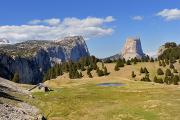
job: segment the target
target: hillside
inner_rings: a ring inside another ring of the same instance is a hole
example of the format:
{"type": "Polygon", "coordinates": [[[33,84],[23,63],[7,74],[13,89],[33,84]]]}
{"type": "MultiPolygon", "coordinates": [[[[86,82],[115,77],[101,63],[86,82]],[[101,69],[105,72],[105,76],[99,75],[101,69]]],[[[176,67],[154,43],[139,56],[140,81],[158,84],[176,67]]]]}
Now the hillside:
{"type": "Polygon", "coordinates": [[[40,110],[39,109],[24,102],[24,99],[28,99],[33,101],[33,98],[31,97],[31,93],[29,92],[19,84],[14,83],[10,81],[6,80],[2,78],[0,78],[0,119],[3,120],[7,120],[11,119],[16,120],[35,120],[44,120],[44,118],[40,112],[40,110]]]}
{"type": "MultiPolygon", "coordinates": [[[[156,84],[158,83],[148,82],[134,81],[131,77],[131,71],[134,70],[137,75],[137,79],[140,77],[139,72],[140,67],[146,66],[150,73],[151,78],[155,73],[156,68],[158,68],[158,62],[153,63],[149,62],[147,63],[139,63],[135,65],[128,65],[116,72],[114,70],[115,63],[109,63],[105,65],[111,73],[107,76],[103,77],[97,77],[95,71],[92,72],[94,78],[88,78],[85,71],[83,72],[84,76],[82,79],[77,79],[73,80],[68,78],[68,74],[65,74],[54,79],[45,82],[45,84],[51,87],[54,91],[47,93],[34,93],[35,101],[28,101],[32,104],[36,106],[42,110],[45,115],[49,120],[60,119],[64,120],[68,119],[79,120],[90,120],[95,119],[102,120],[113,120],[118,119],[137,120],[141,119],[148,120],[172,120],[180,118],[179,113],[179,109],[180,105],[179,101],[180,97],[179,86],[174,85],[156,84]],[[122,83],[126,86],[110,87],[96,86],[100,83],[122,83]]],[[[175,65],[178,70],[180,70],[179,62],[175,65]]],[[[98,67],[102,65],[98,63],[98,67]]]]}
{"type": "MultiPolygon", "coordinates": [[[[150,76],[150,79],[154,80],[153,79],[156,74],[157,76],[157,69],[160,68],[165,72],[165,70],[169,68],[169,66],[163,67],[164,66],[159,66],[159,63],[157,62],[141,62],[136,64],[130,65],[125,65],[124,67],[120,68],[119,72],[114,70],[115,66],[115,63],[105,63],[105,65],[107,68],[108,72],[109,72],[111,73],[107,76],[110,77],[120,77],[125,78],[132,79],[131,74],[133,70],[137,76],[136,79],[139,80],[143,77],[143,74],[140,74],[140,70],[141,66],[142,68],[146,67],[149,72],[150,76]]],[[[68,74],[69,73],[65,73],[64,75],[58,77],[57,79],[68,80],[66,79],[70,80],[68,74]]],[[[87,74],[87,71],[82,71],[83,77],[85,79],[89,78],[87,74]]],[[[177,61],[174,65],[177,70],[180,71],[180,65],[177,61]]],[[[93,77],[98,77],[98,76],[95,70],[93,70],[92,73],[93,77]]],[[[98,65],[100,68],[101,70],[101,63],[98,63],[98,65]]]]}

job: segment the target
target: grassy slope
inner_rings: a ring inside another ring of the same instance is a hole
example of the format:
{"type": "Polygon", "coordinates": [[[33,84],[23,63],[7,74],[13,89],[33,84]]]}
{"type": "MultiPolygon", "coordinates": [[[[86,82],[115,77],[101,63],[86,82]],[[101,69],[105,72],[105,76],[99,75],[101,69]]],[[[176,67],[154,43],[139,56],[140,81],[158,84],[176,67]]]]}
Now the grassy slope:
{"type": "MultiPolygon", "coordinates": [[[[50,120],[95,120],[93,119],[102,120],[138,120],[142,119],[149,120],[180,120],[180,113],[179,115],[180,108],[180,86],[168,85],[170,86],[151,83],[129,80],[132,69],[137,75],[139,78],[139,68],[145,65],[150,72],[151,78],[156,73],[154,72],[158,67],[157,63],[142,63],[135,65],[127,66],[123,68],[117,72],[114,71],[114,64],[106,64],[107,68],[112,73],[107,77],[95,77],[91,79],[87,78],[86,77],[80,80],[68,80],[66,75],[59,77],[55,80],[45,82],[55,90],[48,93],[34,93],[35,99],[34,101],[28,101],[40,108],[50,120]],[[119,87],[104,87],[96,86],[97,83],[101,83],[104,82],[118,82],[125,83],[127,86],[119,87]]],[[[180,67],[177,64],[176,67],[180,67]]]]}

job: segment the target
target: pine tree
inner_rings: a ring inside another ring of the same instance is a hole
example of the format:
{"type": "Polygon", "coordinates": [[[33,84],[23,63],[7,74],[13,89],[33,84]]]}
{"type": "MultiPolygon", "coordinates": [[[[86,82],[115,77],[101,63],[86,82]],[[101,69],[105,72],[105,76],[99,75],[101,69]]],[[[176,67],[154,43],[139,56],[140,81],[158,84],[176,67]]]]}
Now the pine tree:
{"type": "Polygon", "coordinates": [[[114,69],[115,71],[119,71],[119,68],[117,64],[116,64],[114,69]]]}
{"type": "Polygon", "coordinates": [[[104,72],[102,70],[98,70],[97,73],[99,77],[102,76],[104,76],[104,72]]]}
{"type": "Polygon", "coordinates": [[[104,75],[108,75],[109,74],[105,65],[104,70],[104,75]]]}
{"type": "Polygon", "coordinates": [[[82,78],[83,77],[82,72],[79,72],[79,78],[82,78]]]}
{"type": "Polygon", "coordinates": [[[134,77],[135,79],[136,75],[133,70],[131,75],[133,79],[134,77]]]}
{"type": "Polygon", "coordinates": [[[169,69],[167,69],[165,73],[166,76],[171,76],[171,70],[169,69]]]}
{"type": "Polygon", "coordinates": [[[140,71],[140,73],[145,73],[143,68],[141,66],[140,71]]]}
{"type": "Polygon", "coordinates": [[[152,58],[151,57],[150,62],[154,62],[154,59],[152,58]]]}
{"type": "Polygon", "coordinates": [[[159,61],[159,66],[162,66],[162,64],[160,60],[159,61]]]}
{"type": "Polygon", "coordinates": [[[13,79],[12,80],[13,82],[18,83],[20,82],[19,74],[16,72],[14,75],[13,79]]]}
{"type": "Polygon", "coordinates": [[[149,74],[146,74],[145,77],[142,78],[141,81],[150,82],[151,82],[150,77],[149,79],[149,74]]]}
{"type": "Polygon", "coordinates": [[[169,67],[171,68],[169,69],[174,69],[174,66],[171,62],[169,67]]]}
{"type": "Polygon", "coordinates": [[[87,69],[84,68],[84,64],[81,64],[81,71],[85,71],[87,69]]]}
{"type": "Polygon", "coordinates": [[[164,81],[166,84],[170,84],[170,80],[171,78],[167,76],[165,76],[164,81]]]}
{"type": "Polygon", "coordinates": [[[104,69],[105,65],[104,67],[104,62],[102,62],[102,69],[104,69]]]}
{"type": "Polygon", "coordinates": [[[163,79],[161,78],[157,78],[155,75],[154,80],[155,83],[160,83],[160,84],[164,83],[163,79]]]}
{"type": "Polygon", "coordinates": [[[134,64],[137,64],[138,60],[135,56],[134,60],[134,64]]]}
{"type": "Polygon", "coordinates": [[[161,68],[158,68],[157,70],[157,74],[160,75],[164,75],[164,73],[161,68]]]}
{"type": "Polygon", "coordinates": [[[166,65],[163,59],[162,61],[162,66],[165,67],[166,65]]]}
{"type": "Polygon", "coordinates": [[[144,73],[148,74],[149,72],[145,66],[144,69],[144,73]]]}
{"type": "Polygon", "coordinates": [[[178,85],[178,83],[180,80],[179,76],[177,75],[176,74],[173,78],[173,83],[174,85],[178,85]]]}
{"type": "Polygon", "coordinates": [[[96,70],[97,68],[97,63],[94,63],[93,65],[93,69],[96,70]]]}
{"type": "Polygon", "coordinates": [[[87,69],[87,74],[89,78],[92,78],[93,77],[91,73],[90,69],[87,69]]]}
{"type": "Polygon", "coordinates": [[[52,76],[51,75],[52,79],[56,78],[56,71],[54,66],[51,70],[52,70],[51,74],[52,76]]]}
{"type": "Polygon", "coordinates": [[[170,60],[166,59],[165,60],[166,65],[169,65],[169,61],[170,60]]]}
{"type": "Polygon", "coordinates": [[[154,78],[154,82],[157,83],[158,83],[158,80],[156,75],[154,78]]]}
{"type": "Polygon", "coordinates": [[[174,68],[173,71],[173,73],[178,73],[177,69],[174,68]]]}
{"type": "Polygon", "coordinates": [[[131,61],[129,60],[127,60],[126,63],[127,65],[131,65],[131,61]]]}

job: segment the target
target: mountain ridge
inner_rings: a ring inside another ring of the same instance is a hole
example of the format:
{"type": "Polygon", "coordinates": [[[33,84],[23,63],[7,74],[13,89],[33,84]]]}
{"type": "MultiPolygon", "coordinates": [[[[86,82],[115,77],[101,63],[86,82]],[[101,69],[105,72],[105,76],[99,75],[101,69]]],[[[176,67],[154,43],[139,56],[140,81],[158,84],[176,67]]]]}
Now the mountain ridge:
{"type": "Polygon", "coordinates": [[[43,41],[45,40],[39,41],[35,40],[19,43],[12,45],[6,45],[1,47],[0,50],[0,62],[1,66],[3,66],[0,70],[1,71],[5,71],[1,69],[3,68],[7,70],[3,77],[5,76],[6,79],[11,79],[15,73],[16,72],[19,74],[20,80],[19,82],[24,83],[31,83],[36,84],[42,81],[43,75],[48,69],[56,63],[59,63],[70,60],[74,61],[78,61],[81,57],[89,56],[90,54],[86,45],[85,41],[82,36],[72,36],[74,37],[70,37],[63,39],[65,40],[57,41],[43,41]]]}

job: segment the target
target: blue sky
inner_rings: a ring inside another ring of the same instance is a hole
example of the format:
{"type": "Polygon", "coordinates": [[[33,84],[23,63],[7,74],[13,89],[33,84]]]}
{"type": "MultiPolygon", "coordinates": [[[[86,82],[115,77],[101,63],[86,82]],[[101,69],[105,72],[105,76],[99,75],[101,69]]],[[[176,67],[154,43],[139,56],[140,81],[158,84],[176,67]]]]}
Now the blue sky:
{"type": "Polygon", "coordinates": [[[57,38],[58,35],[62,36],[67,34],[58,34],[54,32],[49,33],[45,32],[42,32],[48,35],[43,37],[39,34],[36,34],[39,29],[45,29],[54,31],[63,32],[67,31],[68,33],[73,35],[73,33],[78,34],[82,33],[86,37],[88,38],[87,42],[90,52],[98,57],[104,57],[113,55],[120,52],[125,41],[129,36],[136,37],[140,37],[141,39],[143,49],[145,52],[154,53],[160,45],[168,41],[172,41],[180,43],[180,0],[28,0],[1,0],[0,3],[1,4],[0,11],[0,37],[11,39],[14,43],[18,38],[22,40],[26,38],[27,39],[38,38],[38,36],[41,36],[40,38],[49,39],[53,36],[55,36],[51,38],[57,38]],[[80,24],[83,24],[89,20],[91,24],[85,24],[85,28],[81,29],[79,27],[76,31],[76,27],[80,24]],[[47,20],[51,20],[55,19],[52,24],[47,20]],[[67,29],[67,24],[64,23],[72,24],[67,29]],[[55,26],[55,24],[62,27],[60,28],[55,26]],[[34,29],[36,32],[32,33],[34,29]],[[17,33],[13,31],[20,31],[17,33]],[[30,26],[34,26],[33,28],[30,26]],[[27,32],[26,34],[23,32],[27,32]],[[26,25],[28,26],[21,26],[26,25]],[[84,34],[83,29],[85,32],[84,34]]]}

